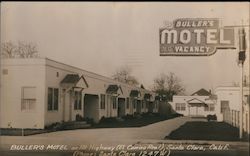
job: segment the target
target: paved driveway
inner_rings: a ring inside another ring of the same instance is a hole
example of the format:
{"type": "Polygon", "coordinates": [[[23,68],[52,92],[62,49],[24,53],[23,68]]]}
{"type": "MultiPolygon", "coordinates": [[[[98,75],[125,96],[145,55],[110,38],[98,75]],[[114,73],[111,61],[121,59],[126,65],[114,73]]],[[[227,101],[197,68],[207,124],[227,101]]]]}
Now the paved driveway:
{"type": "Polygon", "coordinates": [[[145,140],[161,140],[172,131],[176,129],[188,121],[205,120],[203,119],[194,119],[187,117],[181,117],[159,122],[157,123],[142,127],[134,128],[111,128],[89,129],[81,129],[77,130],[61,131],[41,134],[29,136],[1,136],[0,139],[1,142],[6,145],[15,144],[45,144],[43,145],[50,144],[70,144],[68,145],[77,144],[89,144],[96,143],[94,144],[101,143],[109,144],[126,143],[132,143],[145,140]]]}

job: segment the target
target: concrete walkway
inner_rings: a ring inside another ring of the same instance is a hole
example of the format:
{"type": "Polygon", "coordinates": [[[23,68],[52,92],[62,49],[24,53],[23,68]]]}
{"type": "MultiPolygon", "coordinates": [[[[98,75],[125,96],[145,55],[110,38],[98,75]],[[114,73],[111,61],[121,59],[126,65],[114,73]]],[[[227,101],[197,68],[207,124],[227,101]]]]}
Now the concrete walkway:
{"type": "Polygon", "coordinates": [[[142,141],[147,140],[163,140],[165,136],[166,136],[174,130],[178,128],[182,125],[188,121],[201,120],[205,119],[193,119],[189,117],[180,117],[168,120],[167,120],[153,124],[147,126],[135,128],[111,128],[89,129],[81,129],[77,130],[61,131],[41,134],[29,136],[1,136],[0,139],[2,145],[19,144],[66,144],[70,145],[85,144],[99,144],[103,143],[108,144],[115,144],[119,143],[128,144],[142,141]]]}

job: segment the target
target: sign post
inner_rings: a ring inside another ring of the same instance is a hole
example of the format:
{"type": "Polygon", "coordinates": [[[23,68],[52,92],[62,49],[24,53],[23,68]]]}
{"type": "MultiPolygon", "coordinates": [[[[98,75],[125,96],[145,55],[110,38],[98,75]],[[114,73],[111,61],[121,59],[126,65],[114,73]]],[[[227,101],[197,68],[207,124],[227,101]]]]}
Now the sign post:
{"type": "Polygon", "coordinates": [[[239,98],[240,111],[239,115],[240,115],[239,119],[240,117],[239,134],[239,138],[242,139],[243,135],[243,69],[245,58],[245,52],[246,48],[245,41],[245,31],[242,27],[242,29],[239,29],[239,56],[238,61],[239,59],[240,75],[240,89],[239,93],[240,97],[239,98]]]}

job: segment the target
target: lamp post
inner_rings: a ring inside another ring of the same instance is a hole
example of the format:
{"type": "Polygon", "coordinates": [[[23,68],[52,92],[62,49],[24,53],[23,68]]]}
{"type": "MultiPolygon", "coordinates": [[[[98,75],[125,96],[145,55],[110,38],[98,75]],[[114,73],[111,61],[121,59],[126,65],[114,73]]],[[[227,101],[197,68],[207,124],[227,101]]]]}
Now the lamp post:
{"type": "Polygon", "coordinates": [[[240,71],[240,81],[239,86],[240,84],[240,89],[239,96],[240,94],[239,100],[240,110],[239,117],[240,121],[239,130],[239,136],[240,140],[242,138],[243,130],[243,67],[246,55],[245,57],[245,53],[246,48],[245,37],[245,32],[244,28],[240,28],[239,31],[239,58],[238,56],[240,71]]]}

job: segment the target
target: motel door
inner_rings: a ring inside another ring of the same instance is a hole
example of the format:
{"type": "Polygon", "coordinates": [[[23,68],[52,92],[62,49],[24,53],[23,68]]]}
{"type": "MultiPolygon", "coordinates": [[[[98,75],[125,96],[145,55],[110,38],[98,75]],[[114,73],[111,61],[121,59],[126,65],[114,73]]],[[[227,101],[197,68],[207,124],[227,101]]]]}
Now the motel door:
{"type": "Polygon", "coordinates": [[[62,98],[63,108],[63,120],[65,121],[69,121],[70,119],[70,108],[71,110],[70,103],[71,102],[70,95],[71,94],[68,90],[68,92],[65,90],[64,90],[62,98]]]}
{"type": "Polygon", "coordinates": [[[189,108],[189,115],[191,116],[195,116],[199,114],[197,112],[198,110],[197,111],[198,107],[192,106],[191,106],[189,108]]]}

